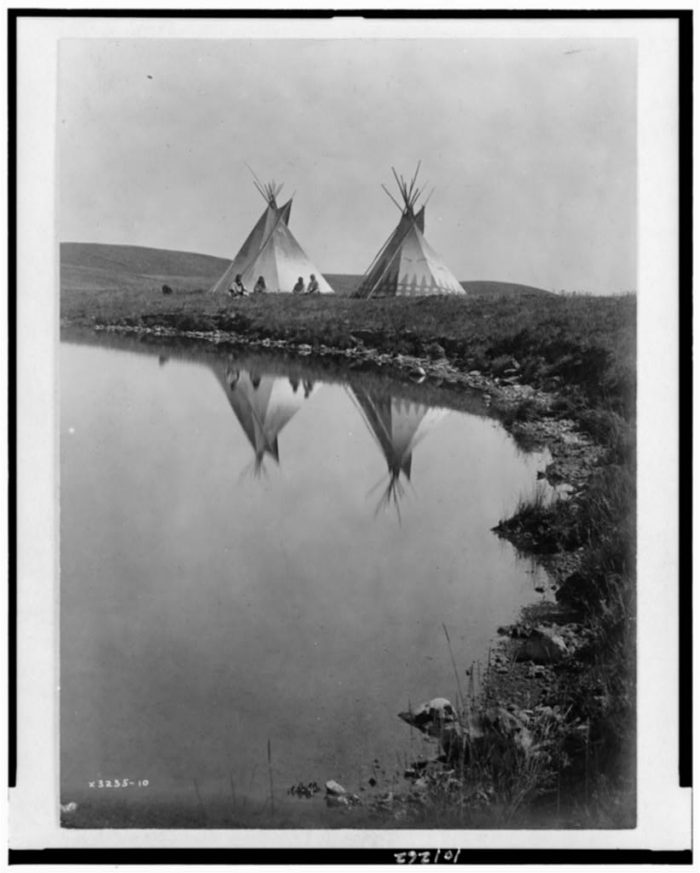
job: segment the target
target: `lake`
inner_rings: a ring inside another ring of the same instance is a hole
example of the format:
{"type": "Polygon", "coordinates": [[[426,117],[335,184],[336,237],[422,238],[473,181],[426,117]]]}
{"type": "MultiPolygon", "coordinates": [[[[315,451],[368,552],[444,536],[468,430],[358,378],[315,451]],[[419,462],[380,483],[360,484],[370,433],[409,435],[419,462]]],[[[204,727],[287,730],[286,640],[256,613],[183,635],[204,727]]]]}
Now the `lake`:
{"type": "Polygon", "coordinates": [[[373,773],[396,785],[406,764],[426,752],[426,743],[396,717],[399,711],[439,695],[455,700],[457,684],[445,627],[464,692],[469,687],[465,668],[486,660],[497,626],[512,621],[545,581],[536,568],[490,530],[524,497],[533,495],[547,455],[522,452],[477,396],[462,402],[462,410],[448,408],[457,396],[379,377],[268,358],[132,343],[123,349],[68,342],[61,343],[61,800],[97,798],[97,780],[128,780],[121,794],[151,801],[224,797],[229,791],[259,799],[268,796],[270,770],[280,797],[296,782],[336,780],[355,792],[373,773]]]}

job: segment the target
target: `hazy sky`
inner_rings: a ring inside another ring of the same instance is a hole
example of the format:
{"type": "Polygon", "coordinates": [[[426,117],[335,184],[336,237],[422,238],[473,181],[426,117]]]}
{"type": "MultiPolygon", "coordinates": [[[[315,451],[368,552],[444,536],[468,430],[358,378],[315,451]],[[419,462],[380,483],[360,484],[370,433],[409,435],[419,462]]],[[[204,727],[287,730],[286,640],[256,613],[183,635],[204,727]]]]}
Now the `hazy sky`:
{"type": "Polygon", "coordinates": [[[634,40],[549,39],[407,40],[92,40],[64,40],[60,46],[59,125],[60,240],[142,245],[233,257],[264,207],[244,163],[249,162],[261,178],[285,182],[281,200],[297,191],[289,227],[323,272],[362,273],[396,224],[398,212],[379,186],[383,182],[394,191],[391,166],[408,176],[422,158],[421,180],[434,192],[427,209],[426,237],[458,278],[512,281],[553,289],[614,292],[636,288],[636,52],[634,40]]]}

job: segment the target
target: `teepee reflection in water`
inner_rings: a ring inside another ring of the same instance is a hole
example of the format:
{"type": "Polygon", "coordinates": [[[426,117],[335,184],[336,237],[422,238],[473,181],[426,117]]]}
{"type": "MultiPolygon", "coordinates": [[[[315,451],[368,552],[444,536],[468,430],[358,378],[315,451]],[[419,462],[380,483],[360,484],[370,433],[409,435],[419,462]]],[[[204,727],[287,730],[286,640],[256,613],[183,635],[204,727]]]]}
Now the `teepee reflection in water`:
{"type": "Polygon", "coordinates": [[[216,375],[225,392],[230,405],[254,451],[253,473],[257,476],[264,471],[263,463],[266,455],[270,455],[279,465],[279,453],[278,436],[285,426],[317,389],[312,380],[281,377],[261,373],[252,368],[248,370],[240,368],[233,361],[215,368],[216,375]]]}
{"type": "Polygon", "coordinates": [[[424,404],[389,394],[372,391],[353,385],[349,390],[358,407],[366,424],[386,458],[389,476],[387,485],[377,507],[377,512],[382,506],[393,502],[399,513],[399,501],[404,492],[401,476],[411,482],[412,454],[414,449],[432,428],[447,415],[448,410],[428,406],[424,404]]]}

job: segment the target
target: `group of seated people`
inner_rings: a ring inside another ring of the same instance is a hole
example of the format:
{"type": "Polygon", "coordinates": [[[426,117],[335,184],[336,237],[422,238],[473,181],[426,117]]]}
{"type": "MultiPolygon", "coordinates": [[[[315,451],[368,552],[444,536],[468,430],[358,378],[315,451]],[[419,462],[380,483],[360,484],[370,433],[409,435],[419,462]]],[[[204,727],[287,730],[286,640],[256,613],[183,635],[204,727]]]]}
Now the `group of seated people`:
{"type": "MultiPolygon", "coordinates": [[[[292,289],[292,293],[297,294],[313,294],[320,293],[319,283],[314,274],[311,274],[307,287],[301,275],[292,289]]],[[[250,292],[245,287],[242,280],[241,274],[237,274],[231,287],[228,292],[230,296],[248,296],[250,292]]],[[[267,290],[264,277],[260,275],[257,280],[253,289],[253,294],[263,293],[267,290]]]]}
{"type": "Polygon", "coordinates": [[[299,277],[292,290],[292,293],[297,294],[313,294],[320,293],[319,284],[314,274],[311,274],[308,285],[306,288],[302,276],[299,277]]]}

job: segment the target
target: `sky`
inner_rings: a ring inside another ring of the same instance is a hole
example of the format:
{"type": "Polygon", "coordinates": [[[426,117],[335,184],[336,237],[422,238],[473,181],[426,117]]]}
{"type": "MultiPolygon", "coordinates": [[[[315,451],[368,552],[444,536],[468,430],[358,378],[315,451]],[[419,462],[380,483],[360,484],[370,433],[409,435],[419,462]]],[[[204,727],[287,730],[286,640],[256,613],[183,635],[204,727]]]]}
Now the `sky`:
{"type": "Polygon", "coordinates": [[[615,293],[637,289],[636,42],[620,39],[459,39],[244,39],[70,39],[61,41],[59,57],[59,239],[69,241],[139,245],[233,257],[264,208],[246,163],[263,179],[284,183],[280,201],[296,193],[289,227],[315,264],[326,273],[363,273],[398,221],[399,212],[379,186],[383,183],[396,195],[391,167],[409,177],[421,160],[420,181],[432,195],[426,211],[426,238],[460,280],[490,280],[520,283],[555,290],[615,293]]]}

